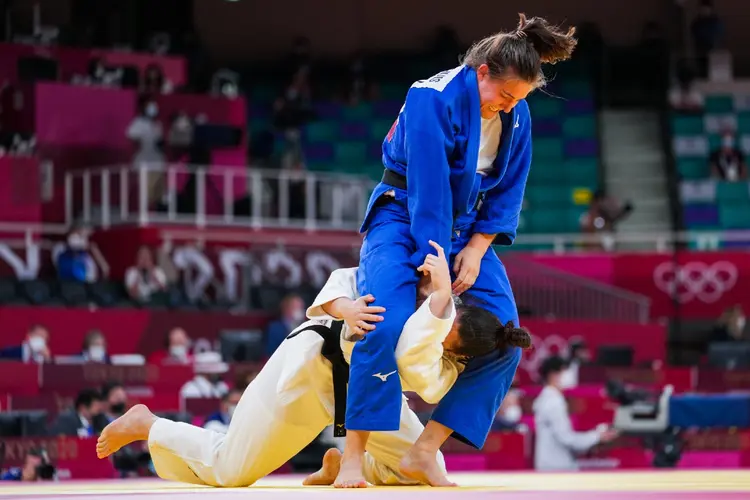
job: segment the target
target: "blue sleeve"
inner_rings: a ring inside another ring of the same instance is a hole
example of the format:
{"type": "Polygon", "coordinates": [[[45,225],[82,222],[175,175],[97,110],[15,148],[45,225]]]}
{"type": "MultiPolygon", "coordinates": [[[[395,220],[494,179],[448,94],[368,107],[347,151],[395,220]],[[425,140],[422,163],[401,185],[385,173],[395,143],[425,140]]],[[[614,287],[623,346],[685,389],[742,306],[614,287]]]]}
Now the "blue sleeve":
{"type": "Polygon", "coordinates": [[[499,235],[495,243],[503,245],[511,245],[516,237],[520,214],[522,207],[525,187],[531,165],[532,153],[531,121],[527,105],[524,101],[517,106],[518,128],[514,133],[512,147],[506,172],[498,185],[489,190],[480,209],[474,229],[475,233],[492,234],[499,235]]]}
{"type": "Polygon", "coordinates": [[[440,402],[430,418],[451,429],[455,438],[478,449],[483,447],[498,410],[513,381],[521,356],[521,348],[512,348],[504,353],[496,353],[471,360],[464,371],[459,376],[455,384],[440,402]]]}
{"type": "Polygon", "coordinates": [[[417,249],[411,258],[415,267],[422,264],[426,255],[434,251],[427,241],[433,240],[444,248],[446,255],[450,255],[453,208],[450,174],[449,157],[454,147],[454,137],[448,109],[440,94],[432,89],[412,88],[407,95],[404,113],[405,148],[408,203],[408,209],[410,216],[410,231],[417,249]]]}

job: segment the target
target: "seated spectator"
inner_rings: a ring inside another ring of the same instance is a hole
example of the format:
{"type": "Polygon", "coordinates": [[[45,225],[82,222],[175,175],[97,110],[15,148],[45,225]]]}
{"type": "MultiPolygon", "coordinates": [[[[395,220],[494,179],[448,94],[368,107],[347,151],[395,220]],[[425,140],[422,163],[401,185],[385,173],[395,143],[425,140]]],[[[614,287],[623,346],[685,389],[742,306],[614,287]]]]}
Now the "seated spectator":
{"type": "Polygon", "coordinates": [[[279,346],[289,334],[293,330],[298,326],[304,322],[306,318],[305,314],[306,310],[304,302],[300,296],[292,294],[285,297],[280,304],[281,314],[280,318],[270,323],[267,328],[266,333],[266,353],[269,357],[279,346]]]}
{"type": "Polygon", "coordinates": [[[101,412],[101,397],[97,391],[90,389],[85,389],[77,395],[74,409],[59,414],[52,427],[51,435],[56,436],[66,436],[84,438],[95,436],[94,420],[101,412]]]}
{"type": "Polygon", "coordinates": [[[0,476],[0,480],[5,481],[37,482],[41,479],[38,475],[39,466],[42,466],[45,460],[44,458],[46,451],[39,449],[31,449],[25,453],[24,464],[22,467],[12,467],[0,476]]]}
{"type": "Polygon", "coordinates": [[[84,362],[110,364],[110,359],[107,353],[106,340],[101,331],[97,330],[90,330],[87,334],[84,340],[82,352],[81,356],[84,362]]]}
{"type": "Polygon", "coordinates": [[[127,269],[125,276],[125,285],[129,295],[134,301],[141,303],[148,303],[155,293],[164,292],[167,288],[167,279],[164,271],[155,265],[153,255],[150,249],[143,245],[138,251],[136,265],[127,269]]]}
{"type": "Polygon", "coordinates": [[[49,333],[45,326],[39,325],[34,325],[28,331],[25,341],[19,346],[12,346],[0,350],[0,359],[19,361],[26,363],[48,363],[52,361],[51,352],[49,348],[49,333]]]}
{"type": "Polygon", "coordinates": [[[192,120],[183,110],[172,117],[167,139],[171,161],[178,162],[188,157],[193,140],[194,129],[192,120]]]}
{"type": "Polygon", "coordinates": [[[742,305],[736,304],[725,310],[714,328],[712,339],[713,342],[728,342],[745,341],[750,340],[745,334],[746,322],[746,318],[742,305]]]}
{"type": "Polygon", "coordinates": [[[96,245],[90,241],[90,231],[85,226],[79,225],[73,228],[68,235],[66,242],[55,246],[53,250],[53,255],[56,265],[59,279],[65,281],[74,281],[84,283],[92,283],[98,281],[98,267],[102,269],[104,275],[108,274],[108,268],[101,253],[96,245]]]}
{"type": "Polygon", "coordinates": [[[229,424],[242,395],[242,391],[236,389],[232,389],[221,399],[220,410],[208,416],[207,420],[204,424],[204,428],[217,432],[226,434],[229,424]]]}
{"type": "MultiPolygon", "coordinates": [[[[583,233],[604,233],[605,236],[615,230],[615,225],[629,215],[633,209],[632,203],[628,201],[623,204],[618,200],[608,195],[604,189],[598,189],[594,193],[587,212],[582,214],[580,220],[580,226],[583,233]]],[[[604,239],[606,248],[609,244],[604,239]]]]}
{"type": "Polygon", "coordinates": [[[686,113],[697,112],[701,112],[704,107],[704,98],[700,91],[698,91],[695,85],[695,72],[692,66],[692,61],[686,60],[681,60],[677,62],[677,73],[676,77],[677,83],[669,90],[669,101],[672,108],[678,111],[686,113]]]}
{"type": "Polygon", "coordinates": [[[617,431],[603,428],[587,432],[577,432],[573,430],[565,398],[562,392],[562,375],[567,366],[566,362],[557,355],[543,361],[540,374],[545,386],[533,404],[536,434],[534,459],[536,470],[578,470],[575,454],[585,452],[596,445],[614,440],[618,435],[617,431]]]}
{"type": "Polygon", "coordinates": [[[97,415],[93,417],[93,421],[95,433],[98,434],[110,423],[124,414],[127,408],[127,394],[123,385],[117,382],[112,382],[104,385],[101,392],[101,412],[97,415]]]}
{"type": "Polygon", "coordinates": [[[140,99],[139,112],[129,125],[126,132],[127,138],[131,140],[135,148],[136,152],[133,159],[133,163],[136,168],[147,168],[147,194],[150,207],[157,202],[165,190],[163,166],[165,161],[165,157],[162,151],[163,135],[162,123],[158,120],[159,110],[157,103],[145,96],[140,99]]]}
{"type": "Polygon", "coordinates": [[[502,402],[492,426],[492,430],[500,431],[505,430],[516,430],[523,415],[522,409],[520,403],[520,395],[516,389],[511,389],[502,402]]]}
{"type": "Polygon", "coordinates": [[[710,159],[711,172],[713,177],[722,180],[732,182],[743,181],[747,179],[748,175],[748,171],[744,155],[735,145],[735,139],[733,134],[727,133],[722,140],[722,146],[718,149],[712,152],[710,159]]]}
{"type": "Polygon", "coordinates": [[[228,372],[229,368],[227,364],[223,362],[220,354],[215,352],[203,352],[195,355],[194,360],[194,369],[195,375],[193,379],[189,381],[181,388],[180,392],[181,398],[223,398],[229,391],[227,384],[222,380],[222,376],[228,372]]]}
{"type": "Polygon", "coordinates": [[[190,347],[191,341],[184,329],[177,327],[169,331],[166,338],[166,349],[153,353],[148,359],[149,364],[192,364],[193,359],[190,353],[190,347]]]}
{"type": "Polygon", "coordinates": [[[276,100],[274,104],[274,124],[277,129],[283,132],[285,139],[285,147],[282,159],[282,169],[295,170],[304,168],[304,162],[301,138],[301,128],[312,119],[313,115],[311,100],[311,94],[308,79],[309,70],[302,66],[295,74],[290,85],[286,89],[283,96],[276,100]]]}
{"type": "Polygon", "coordinates": [[[147,66],[144,71],[143,77],[141,81],[141,93],[154,96],[171,93],[173,85],[165,78],[159,65],[151,63],[147,66]]]}

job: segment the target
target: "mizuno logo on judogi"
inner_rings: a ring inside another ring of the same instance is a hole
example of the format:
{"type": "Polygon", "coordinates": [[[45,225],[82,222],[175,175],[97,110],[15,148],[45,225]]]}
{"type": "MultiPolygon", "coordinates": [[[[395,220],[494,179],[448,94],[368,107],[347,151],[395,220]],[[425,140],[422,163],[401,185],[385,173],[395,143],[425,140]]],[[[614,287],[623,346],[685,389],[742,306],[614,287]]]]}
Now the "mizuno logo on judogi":
{"type": "Polygon", "coordinates": [[[397,372],[397,370],[395,370],[389,373],[385,374],[378,373],[374,374],[373,373],[373,377],[379,378],[381,381],[386,382],[387,378],[397,372]]]}

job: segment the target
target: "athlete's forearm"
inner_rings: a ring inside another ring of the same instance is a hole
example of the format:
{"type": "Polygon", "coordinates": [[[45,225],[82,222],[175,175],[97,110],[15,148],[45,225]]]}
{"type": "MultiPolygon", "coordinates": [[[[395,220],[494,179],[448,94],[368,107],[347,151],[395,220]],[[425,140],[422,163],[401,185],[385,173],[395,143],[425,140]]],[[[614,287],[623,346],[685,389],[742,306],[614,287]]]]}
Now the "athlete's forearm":
{"type": "Polygon", "coordinates": [[[445,318],[447,315],[448,309],[453,299],[452,298],[451,289],[447,290],[436,290],[431,295],[429,307],[432,315],[438,318],[445,318]]]}
{"type": "Polygon", "coordinates": [[[484,253],[489,249],[495,239],[497,235],[493,234],[478,233],[474,233],[470,239],[466,246],[477,249],[484,253]]]}
{"type": "Polygon", "coordinates": [[[330,316],[339,320],[343,319],[347,310],[353,305],[355,301],[351,299],[345,297],[341,297],[326,303],[320,306],[323,311],[330,316]]]}

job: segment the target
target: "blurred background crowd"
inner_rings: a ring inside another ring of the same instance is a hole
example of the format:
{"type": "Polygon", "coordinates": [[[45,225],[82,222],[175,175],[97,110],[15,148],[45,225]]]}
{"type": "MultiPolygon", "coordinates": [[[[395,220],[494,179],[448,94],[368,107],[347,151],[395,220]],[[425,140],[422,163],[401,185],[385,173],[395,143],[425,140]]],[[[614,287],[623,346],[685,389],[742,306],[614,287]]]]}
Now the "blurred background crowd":
{"type": "MultiPolygon", "coordinates": [[[[610,8],[605,2],[530,0],[519,6],[472,0],[460,12],[449,2],[332,1],[269,3],[258,0],[0,0],[0,468],[7,481],[153,475],[146,447],[130,445],[108,461],[96,461],[93,444],[102,427],[138,401],[162,415],[223,431],[243,390],[289,332],[304,320],[305,310],[333,269],[356,265],[361,238],[356,232],[370,192],[382,174],[381,143],[396,118],[411,82],[456,65],[469,44],[493,31],[513,29],[518,11],[577,26],[580,43],[573,60],[547,69],[550,85],[528,97],[533,121],[533,161],[516,245],[502,252],[525,326],[533,333],[535,349],[526,354],[485,449],[478,452],[451,441],[446,450],[449,470],[553,468],[738,467],[750,465],[750,348],[745,312],[750,309],[750,186],[746,156],[750,151],[750,37],[742,22],[746,7],[741,0],[633,0],[626,10],[610,8]],[[544,461],[562,450],[563,464],[544,461]]],[[[281,471],[316,469],[327,446],[341,445],[326,432],[281,471]]],[[[411,395],[411,404],[421,417],[429,418],[430,406],[411,395]]]]}

